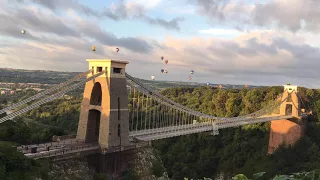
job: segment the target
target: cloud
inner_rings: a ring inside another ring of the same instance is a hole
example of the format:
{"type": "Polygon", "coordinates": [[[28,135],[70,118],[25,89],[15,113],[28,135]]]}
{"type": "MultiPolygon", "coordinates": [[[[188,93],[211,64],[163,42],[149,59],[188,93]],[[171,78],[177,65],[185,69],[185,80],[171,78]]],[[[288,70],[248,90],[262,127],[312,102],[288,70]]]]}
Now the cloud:
{"type": "Polygon", "coordinates": [[[256,79],[255,84],[276,84],[280,85],[289,82],[309,86],[317,84],[319,87],[318,73],[318,69],[320,62],[316,59],[320,57],[320,49],[306,44],[298,44],[295,42],[296,38],[286,38],[281,34],[269,32],[267,37],[264,32],[249,38],[244,37],[231,40],[225,40],[217,38],[208,38],[204,39],[200,38],[191,40],[170,38],[165,41],[167,46],[174,48],[165,52],[175,61],[169,60],[169,64],[177,65],[181,63],[195,70],[196,79],[202,77],[205,82],[205,78],[211,81],[219,83],[233,83],[244,84],[256,79]]]}
{"type": "Polygon", "coordinates": [[[141,16],[142,20],[143,19],[150,24],[152,24],[159,25],[168,29],[171,29],[180,30],[179,22],[180,24],[180,22],[185,20],[186,19],[179,17],[181,18],[175,18],[170,21],[166,21],[162,19],[158,18],[154,19],[147,16],[141,16]]]}
{"type": "MultiPolygon", "coordinates": [[[[109,58],[129,61],[127,72],[139,78],[149,79],[151,75],[155,75],[157,80],[169,80],[173,81],[177,80],[188,81],[189,71],[194,69],[193,81],[217,83],[242,84],[279,85],[289,83],[301,85],[305,85],[309,87],[319,87],[318,73],[320,49],[303,43],[296,44],[295,38],[286,37],[282,34],[269,32],[267,37],[264,33],[256,33],[248,34],[234,39],[228,40],[217,38],[178,38],[168,37],[162,42],[160,47],[155,47],[151,53],[147,54],[135,53],[130,51],[122,50],[118,54],[114,52],[114,46],[109,46],[101,44],[97,47],[97,52],[92,52],[86,44],[85,40],[80,41],[74,37],[66,37],[64,41],[51,43],[31,42],[17,46],[13,42],[7,41],[3,42],[6,46],[0,46],[0,62],[3,66],[36,69],[66,70],[71,71],[85,71],[87,66],[85,59],[90,58],[109,58]],[[170,72],[165,76],[160,73],[160,69],[166,69],[170,72]],[[170,61],[166,66],[160,58],[162,56],[170,61]]],[[[148,39],[149,43],[154,40],[148,39]]]]}
{"type": "Polygon", "coordinates": [[[131,18],[132,19],[138,19],[146,22],[149,24],[154,25],[158,25],[167,29],[172,30],[180,30],[180,22],[186,20],[182,17],[173,18],[173,19],[168,21],[164,19],[160,18],[153,18],[147,15],[146,11],[146,7],[139,3],[134,2],[130,2],[126,3],[122,0],[120,2],[116,4],[112,4],[112,6],[105,9],[102,15],[107,17],[113,20],[118,21],[125,19],[131,18]]]}
{"type": "Polygon", "coordinates": [[[244,3],[243,1],[227,0],[220,1],[216,0],[198,0],[191,3],[198,7],[198,13],[207,17],[211,20],[227,23],[239,28],[247,28],[251,26],[266,27],[274,27],[286,29],[295,32],[303,30],[317,33],[320,27],[320,13],[319,9],[320,5],[320,1],[310,0],[269,0],[261,4],[261,1],[256,1],[252,4],[244,3]]]}
{"type": "Polygon", "coordinates": [[[102,44],[108,45],[111,46],[120,46],[133,51],[143,53],[148,53],[152,50],[153,46],[146,41],[140,38],[129,37],[119,38],[112,34],[104,31],[98,26],[94,23],[91,23],[87,22],[78,26],[79,30],[87,36],[95,39],[102,44]]]}
{"type": "MultiPolygon", "coordinates": [[[[5,14],[0,14],[0,19],[2,23],[6,24],[6,26],[0,26],[0,32],[10,37],[27,39],[41,42],[46,43],[51,43],[55,44],[68,43],[61,40],[57,40],[57,37],[61,37],[68,38],[66,37],[80,38],[88,38],[93,39],[103,45],[112,46],[119,46],[132,51],[140,53],[149,53],[153,50],[153,45],[144,40],[140,38],[132,37],[128,37],[118,38],[113,34],[104,31],[95,23],[84,21],[84,20],[76,22],[68,23],[70,21],[66,18],[62,18],[53,14],[47,13],[38,9],[34,8],[25,8],[23,9],[19,8],[15,10],[9,11],[5,14]],[[19,34],[21,29],[25,29],[27,31],[26,35],[19,34]],[[65,25],[69,24],[69,26],[65,25]]],[[[88,41],[86,41],[88,47],[91,47],[91,43],[88,41]]]]}
{"type": "MultiPolygon", "coordinates": [[[[31,0],[32,2],[43,6],[55,11],[58,11],[62,9],[64,10],[68,9],[72,9],[76,10],[82,14],[85,14],[89,16],[93,16],[97,17],[100,15],[96,11],[86,6],[81,4],[74,0],[54,0],[56,1],[48,0],[31,0]]],[[[24,0],[26,1],[28,0],[24,0]]]]}
{"type": "Polygon", "coordinates": [[[154,1],[146,0],[131,0],[128,2],[134,2],[138,4],[142,5],[147,9],[152,9],[157,7],[164,1],[162,0],[152,0],[154,1]]]}
{"type": "MultiPolygon", "coordinates": [[[[180,23],[185,19],[181,17],[174,18],[171,20],[167,20],[160,18],[153,18],[147,15],[146,10],[155,7],[162,1],[156,0],[151,2],[143,0],[137,1],[138,2],[132,1],[127,2],[123,0],[121,0],[117,3],[112,3],[111,7],[107,7],[101,12],[90,8],[73,0],[54,0],[56,1],[48,0],[31,0],[31,2],[38,4],[54,11],[58,11],[63,10],[72,9],[82,14],[100,19],[102,19],[106,17],[115,21],[118,21],[126,19],[136,19],[141,20],[149,24],[153,25],[157,25],[170,30],[180,30],[180,23]]],[[[16,1],[28,2],[28,0],[11,0],[16,1]]]]}
{"type": "Polygon", "coordinates": [[[228,29],[216,28],[212,28],[210,29],[206,29],[200,30],[197,32],[204,34],[209,34],[219,36],[238,36],[246,33],[235,29],[228,29]]]}

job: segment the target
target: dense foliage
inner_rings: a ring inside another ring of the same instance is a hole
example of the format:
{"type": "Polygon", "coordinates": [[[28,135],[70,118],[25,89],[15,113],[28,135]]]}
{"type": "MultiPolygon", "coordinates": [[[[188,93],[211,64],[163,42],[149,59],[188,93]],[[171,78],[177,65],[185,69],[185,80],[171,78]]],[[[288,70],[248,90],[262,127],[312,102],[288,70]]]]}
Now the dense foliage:
{"type": "Polygon", "coordinates": [[[38,108],[28,112],[22,117],[16,118],[15,121],[8,121],[4,123],[0,124],[0,140],[7,141],[12,141],[17,142],[21,144],[26,144],[46,142],[51,141],[52,136],[55,135],[72,134],[76,133],[79,116],[81,98],[77,96],[73,98],[68,100],[64,99],[59,99],[48,103],[38,108]]]}
{"type": "MultiPolygon", "coordinates": [[[[10,141],[20,144],[31,144],[51,141],[52,136],[55,135],[71,134],[76,132],[79,115],[79,111],[81,98],[77,97],[73,99],[68,100],[64,99],[59,99],[27,113],[22,117],[16,118],[15,121],[9,121],[0,124],[0,141],[6,141],[6,142],[0,142],[0,179],[9,180],[25,179],[26,180],[33,180],[37,177],[41,177],[44,179],[48,179],[47,174],[50,168],[46,161],[37,161],[27,158],[21,153],[16,150],[16,148],[11,148],[12,144],[7,142],[10,141]]],[[[1,101],[3,106],[13,103],[9,101],[1,101]]],[[[22,97],[20,100],[25,98],[22,97]]]]}
{"type": "Polygon", "coordinates": [[[0,179],[5,180],[16,180],[20,179],[27,180],[34,180],[36,176],[37,177],[47,178],[48,166],[47,162],[41,161],[34,161],[36,160],[26,158],[22,153],[17,152],[13,145],[15,143],[3,142],[0,141],[0,179]]]}
{"type": "MultiPolygon", "coordinates": [[[[305,172],[293,173],[290,175],[277,175],[271,179],[274,180],[316,180],[320,179],[320,171],[319,169],[308,172],[305,172]]],[[[251,179],[246,176],[243,174],[239,174],[233,177],[232,176],[232,180],[259,180],[263,179],[265,172],[259,172],[261,173],[257,173],[253,174],[251,179]]],[[[210,178],[203,178],[203,180],[213,180],[210,178]]],[[[189,180],[188,178],[184,178],[184,180],[189,180]]],[[[193,180],[192,178],[191,180],[193,180]]]]}
{"type": "MultiPolygon", "coordinates": [[[[295,147],[282,147],[272,155],[267,155],[267,150],[270,127],[270,123],[262,123],[236,128],[232,128],[221,130],[219,136],[213,136],[206,134],[197,134],[156,141],[152,144],[161,152],[161,156],[169,175],[173,179],[182,179],[185,177],[196,179],[203,177],[209,177],[213,178],[218,175],[222,174],[226,179],[230,179],[233,175],[238,173],[251,174],[262,171],[266,172],[265,178],[269,178],[279,174],[295,172],[302,170],[311,170],[320,166],[320,155],[318,151],[320,143],[320,135],[316,132],[320,130],[320,125],[317,120],[320,104],[319,91],[315,90],[301,88],[299,90],[306,107],[315,104],[313,121],[310,121],[307,135],[298,142],[295,147]]],[[[199,111],[221,117],[226,116],[231,117],[250,113],[258,110],[277,97],[284,89],[280,87],[265,88],[246,90],[221,90],[204,87],[193,89],[179,88],[167,89],[163,93],[177,102],[199,111]]]]}
{"type": "MultiPolygon", "coordinates": [[[[303,172],[295,173],[291,173],[291,175],[277,175],[271,179],[274,180],[316,180],[320,179],[320,169],[316,169],[309,172],[303,172]]],[[[243,174],[239,174],[232,178],[234,180],[252,180],[243,174]]],[[[266,172],[259,172],[261,173],[257,173],[253,174],[252,179],[253,180],[257,180],[262,179],[265,173],[266,172]]]]}

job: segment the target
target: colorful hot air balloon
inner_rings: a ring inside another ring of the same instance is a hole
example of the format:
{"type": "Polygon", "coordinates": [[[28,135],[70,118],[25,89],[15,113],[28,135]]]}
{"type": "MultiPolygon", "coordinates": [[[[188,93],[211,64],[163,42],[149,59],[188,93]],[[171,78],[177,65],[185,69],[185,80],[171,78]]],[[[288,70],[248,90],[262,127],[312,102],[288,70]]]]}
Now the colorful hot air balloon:
{"type": "Polygon", "coordinates": [[[92,47],[92,51],[96,51],[96,46],[93,45],[92,47]]]}
{"type": "Polygon", "coordinates": [[[192,80],[192,78],[193,77],[189,76],[189,80],[192,80]]]}
{"type": "Polygon", "coordinates": [[[168,62],[168,60],[165,60],[165,64],[169,63],[168,62]]]}
{"type": "Polygon", "coordinates": [[[164,73],[164,69],[161,69],[161,73],[164,73]]]}
{"type": "Polygon", "coordinates": [[[21,33],[24,34],[27,32],[25,30],[21,30],[21,33]]]}
{"type": "Polygon", "coordinates": [[[189,72],[192,74],[194,74],[194,71],[192,70],[189,72]]]}
{"type": "Polygon", "coordinates": [[[165,57],[161,56],[161,60],[165,59],[163,58],[165,57]]]}
{"type": "Polygon", "coordinates": [[[151,79],[154,80],[155,78],[154,74],[153,76],[152,74],[151,79]]]}
{"type": "Polygon", "coordinates": [[[164,73],[167,74],[169,72],[166,70],[164,70],[164,73]]]}
{"type": "Polygon", "coordinates": [[[248,88],[248,84],[245,84],[245,88],[248,88]]]}
{"type": "Polygon", "coordinates": [[[119,52],[119,48],[116,48],[116,52],[118,53],[119,52]]]}

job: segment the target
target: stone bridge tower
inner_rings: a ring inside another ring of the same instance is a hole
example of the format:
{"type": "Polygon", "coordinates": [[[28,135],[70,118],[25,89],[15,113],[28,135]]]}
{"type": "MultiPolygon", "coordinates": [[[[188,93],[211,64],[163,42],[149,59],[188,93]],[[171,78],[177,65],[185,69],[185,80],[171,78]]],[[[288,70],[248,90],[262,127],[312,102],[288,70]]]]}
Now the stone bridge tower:
{"type": "Polygon", "coordinates": [[[286,99],[291,92],[291,96],[284,102],[280,106],[280,115],[287,116],[293,116],[293,118],[289,120],[289,119],[278,120],[276,121],[271,121],[270,137],[269,138],[268,153],[272,153],[282,144],[293,144],[303,136],[305,130],[306,124],[305,118],[302,117],[300,104],[300,100],[298,96],[298,91],[297,86],[293,86],[288,84],[289,85],[284,85],[284,92],[282,96],[282,101],[286,99]]]}
{"type": "Polygon", "coordinates": [[[125,68],[128,62],[124,61],[119,61],[104,59],[86,59],[89,64],[89,69],[93,69],[92,73],[87,75],[89,77],[104,70],[106,72],[102,75],[86,83],[81,106],[79,124],[77,134],[77,139],[83,140],[88,143],[97,141],[102,149],[108,149],[121,146],[122,147],[129,145],[129,121],[128,98],[126,85],[125,68]]]}
{"type": "Polygon", "coordinates": [[[282,101],[288,97],[289,96],[289,98],[284,102],[281,104],[280,109],[280,114],[282,115],[293,116],[297,118],[299,118],[301,113],[300,108],[300,103],[298,95],[298,91],[297,86],[288,85],[284,85],[284,92],[282,96],[282,101]],[[291,92],[291,96],[290,97],[289,95],[291,92]]]}

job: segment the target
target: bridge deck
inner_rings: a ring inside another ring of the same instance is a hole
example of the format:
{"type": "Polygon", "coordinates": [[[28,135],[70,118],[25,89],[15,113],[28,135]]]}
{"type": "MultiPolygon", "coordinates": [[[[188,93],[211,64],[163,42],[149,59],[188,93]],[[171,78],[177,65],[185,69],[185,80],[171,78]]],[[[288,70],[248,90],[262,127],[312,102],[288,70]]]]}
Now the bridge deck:
{"type": "MultiPolygon", "coordinates": [[[[207,122],[203,123],[191,124],[179,126],[173,126],[162,128],[143,130],[136,131],[130,132],[129,136],[134,137],[139,140],[146,141],[150,141],[167,138],[197,133],[211,131],[213,130],[213,127],[211,123],[207,122]]],[[[262,122],[266,122],[274,120],[290,119],[293,116],[263,116],[265,117],[257,118],[247,118],[249,119],[236,122],[238,121],[224,121],[226,122],[220,121],[220,122],[216,124],[218,129],[240,126],[245,125],[262,122]]]]}
{"type": "Polygon", "coordinates": [[[23,153],[25,156],[36,159],[45,158],[57,157],[61,159],[61,158],[65,158],[69,156],[78,156],[90,154],[101,153],[105,154],[106,153],[110,153],[129,150],[132,149],[148,146],[148,142],[134,142],[136,143],[131,142],[130,145],[122,147],[114,147],[106,149],[101,149],[98,143],[85,143],[76,139],[68,139],[58,142],[53,142],[40,144],[26,145],[21,146],[17,147],[17,150],[23,153]],[[31,153],[31,149],[36,147],[37,149],[35,153],[31,153]],[[49,146],[49,150],[47,149],[49,146]]]}
{"type": "MultiPolygon", "coordinates": [[[[149,145],[145,142],[134,142],[134,139],[144,141],[150,141],[167,138],[191,134],[212,131],[214,126],[209,122],[205,122],[203,123],[190,124],[184,125],[180,125],[151,129],[142,130],[134,131],[130,132],[129,136],[132,141],[130,145],[123,147],[114,147],[107,149],[101,149],[98,143],[85,143],[82,141],[75,139],[68,139],[58,142],[54,142],[24,146],[17,147],[17,151],[18,150],[25,154],[25,156],[30,157],[35,159],[66,156],[76,156],[88,154],[101,153],[109,153],[121,151],[124,151],[141,147],[149,145]],[[36,148],[36,152],[31,153],[32,148],[36,148]]],[[[289,119],[293,116],[265,116],[258,118],[249,118],[245,120],[237,121],[220,121],[216,124],[218,129],[240,126],[250,124],[274,120],[289,119]]]]}

